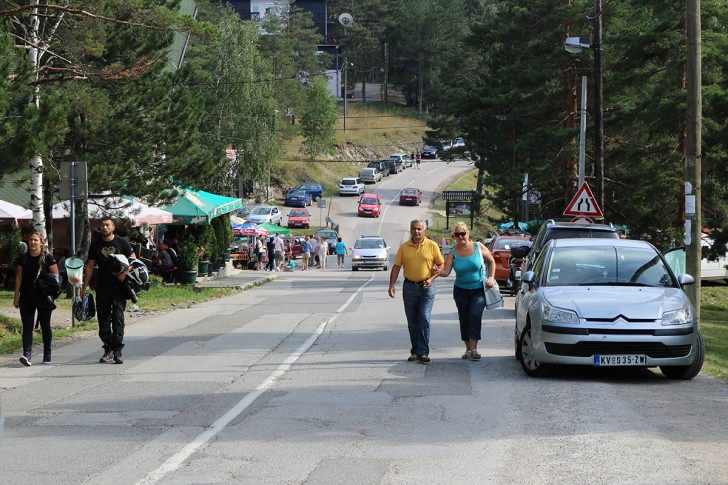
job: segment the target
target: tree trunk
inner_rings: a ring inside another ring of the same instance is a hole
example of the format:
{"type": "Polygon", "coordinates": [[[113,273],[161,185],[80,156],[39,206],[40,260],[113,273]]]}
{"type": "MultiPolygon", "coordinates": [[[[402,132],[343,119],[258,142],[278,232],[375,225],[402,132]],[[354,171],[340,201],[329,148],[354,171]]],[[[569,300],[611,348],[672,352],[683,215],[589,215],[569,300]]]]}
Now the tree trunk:
{"type": "MultiPolygon", "coordinates": [[[[36,154],[29,162],[29,166],[31,173],[30,209],[32,212],[32,227],[46,238],[45,219],[43,209],[43,162],[40,154],[36,154]]],[[[30,20],[30,40],[29,45],[32,46],[29,50],[30,61],[37,79],[39,67],[39,52],[37,47],[39,36],[39,29],[40,21],[38,15],[38,9],[34,8],[31,13],[30,20]]],[[[38,110],[40,106],[40,88],[36,86],[33,90],[30,101],[38,110]]]]}

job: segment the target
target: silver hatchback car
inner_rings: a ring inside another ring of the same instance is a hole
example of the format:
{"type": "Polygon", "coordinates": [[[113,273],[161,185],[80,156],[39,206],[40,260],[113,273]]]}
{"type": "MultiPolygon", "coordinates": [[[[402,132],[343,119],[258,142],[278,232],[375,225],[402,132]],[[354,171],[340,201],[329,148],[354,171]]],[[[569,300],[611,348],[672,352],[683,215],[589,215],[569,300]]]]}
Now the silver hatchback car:
{"type": "Polygon", "coordinates": [[[524,371],[531,376],[541,376],[553,364],[585,365],[602,367],[613,366],[658,367],[666,377],[677,379],[691,379],[699,373],[704,361],[704,341],[699,329],[695,310],[682,289],[683,285],[694,283],[692,276],[683,274],[675,277],[658,250],[646,241],[613,239],[557,239],[549,242],[533,264],[532,269],[523,274],[516,307],[515,352],[524,371]]]}
{"type": "Polygon", "coordinates": [[[381,268],[387,272],[389,265],[389,248],[383,238],[376,236],[361,236],[355,243],[351,249],[352,259],[352,271],[356,271],[360,269],[374,269],[381,268]]]}

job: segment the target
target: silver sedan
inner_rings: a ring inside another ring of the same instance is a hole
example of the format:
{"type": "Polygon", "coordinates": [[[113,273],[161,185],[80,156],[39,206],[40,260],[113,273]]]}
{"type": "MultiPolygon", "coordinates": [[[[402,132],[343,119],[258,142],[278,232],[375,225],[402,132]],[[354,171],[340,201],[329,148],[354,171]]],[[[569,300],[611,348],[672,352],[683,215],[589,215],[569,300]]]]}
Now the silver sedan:
{"type": "Polygon", "coordinates": [[[682,289],[683,285],[695,283],[690,275],[674,275],[657,249],[645,241],[612,239],[559,239],[550,241],[534,263],[532,270],[524,273],[516,300],[515,351],[523,369],[529,376],[541,376],[554,364],[571,364],[603,367],[612,366],[659,367],[666,377],[678,379],[691,379],[699,373],[704,360],[704,345],[695,310],[682,289]]]}

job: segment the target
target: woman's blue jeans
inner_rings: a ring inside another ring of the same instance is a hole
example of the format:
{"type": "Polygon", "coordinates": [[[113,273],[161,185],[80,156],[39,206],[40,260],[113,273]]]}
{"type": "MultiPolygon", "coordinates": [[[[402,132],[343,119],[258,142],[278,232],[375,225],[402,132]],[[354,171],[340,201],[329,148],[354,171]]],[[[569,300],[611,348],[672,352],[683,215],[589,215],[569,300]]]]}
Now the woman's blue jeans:
{"type": "Polygon", "coordinates": [[[420,283],[416,283],[405,280],[403,286],[403,296],[405,312],[407,320],[411,343],[411,354],[422,356],[429,356],[429,339],[430,333],[431,313],[434,302],[436,291],[433,284],[427,289],[420,283]]]}
{"type": "Polygon", "coordinates": [[[482,316],[486,305],[484,290],[482,286],[475,289],[464,289],[457,286],[453,286],[453,297],[457,307],[460,326],[461,341],[477,340],[481,339],[482,316]]]}

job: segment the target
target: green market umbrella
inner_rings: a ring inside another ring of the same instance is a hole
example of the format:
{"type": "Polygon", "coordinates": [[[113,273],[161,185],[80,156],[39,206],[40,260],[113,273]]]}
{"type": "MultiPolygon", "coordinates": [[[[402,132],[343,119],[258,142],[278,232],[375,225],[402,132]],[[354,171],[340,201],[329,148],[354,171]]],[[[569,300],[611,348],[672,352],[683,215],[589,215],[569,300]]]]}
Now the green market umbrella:
{"type": "Polygon", "coordinates": [[[161,208],[173,214],[173,220],[172,224],[182,225],[189,224],[210,224],[214,212],[216,207],[213,203],[202,198],[194,191],[190,190],[181,190],[178,195],[174,204],[161,208]]]}
{"type": "Polygon", "coordinates": [[[258,226],[268,231],[269,234],[273,234],[278,233],[283,236],[287,236],[291,234],[291,231],[288,229],[274,224],[266,223],[259,223],[258,226]]]}

